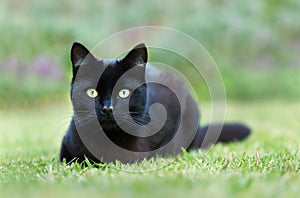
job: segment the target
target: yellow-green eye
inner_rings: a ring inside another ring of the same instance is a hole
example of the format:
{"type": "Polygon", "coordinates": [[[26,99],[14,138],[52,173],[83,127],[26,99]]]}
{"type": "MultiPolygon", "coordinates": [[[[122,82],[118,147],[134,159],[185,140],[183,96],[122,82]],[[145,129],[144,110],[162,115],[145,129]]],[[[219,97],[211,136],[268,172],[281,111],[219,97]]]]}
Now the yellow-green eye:
{"type": "Polygon", "coordinates": [[[86,92],[89,97],[94,98],[98,96],[98,92],[94,89],[88,89],[86,92]]]}
{"type": "Polygon", "coordinates": [[[130,91],[127,89],[122,89],[121,91],[120,89],[119,96],[119,97],[123,98],[127,98],[130,94],[130,91]]]}

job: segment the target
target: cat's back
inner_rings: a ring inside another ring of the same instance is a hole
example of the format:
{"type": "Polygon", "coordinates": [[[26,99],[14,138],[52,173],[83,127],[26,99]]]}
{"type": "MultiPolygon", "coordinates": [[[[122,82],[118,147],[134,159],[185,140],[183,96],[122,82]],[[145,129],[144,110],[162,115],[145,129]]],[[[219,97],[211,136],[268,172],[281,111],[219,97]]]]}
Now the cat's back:
{"type": "Polygon", "coordinates": [[[179,75],[174,74],[174,72],[166,70],[162,70],[152,65],[148,64],[147,63],[146,72],[146,82],[153,82],[157,84],[161,84],[161,86],[155,86],[149,89],[150,93],[161,100],[167,101],[169,103],[173,103],[172,99],[170,98],[166,92],[166,88],[172,90],[172,92],[176,94],[176,96],[180,103],[182,107],[183,112],[186,111],[197,111],[196,115],[198,112],[198,106],[196,102],[193,98],[190,91],[187,86],[184,82],[179,75]]]}
{"type": "MultiPolygon", "coordinates": [[[[153,82],[159,84],[166,87],[170,89],[180,97],[180,98],[185,99],[193,100],[193,99],[188,88],[181,77],[170,70],[162,70],[150,64],[147,64],[146,70],[146,74],[145,78],[147,83],[153,82]]],[[[160,90],[150,90],[153,91],[157,92],[160,90]]]]}

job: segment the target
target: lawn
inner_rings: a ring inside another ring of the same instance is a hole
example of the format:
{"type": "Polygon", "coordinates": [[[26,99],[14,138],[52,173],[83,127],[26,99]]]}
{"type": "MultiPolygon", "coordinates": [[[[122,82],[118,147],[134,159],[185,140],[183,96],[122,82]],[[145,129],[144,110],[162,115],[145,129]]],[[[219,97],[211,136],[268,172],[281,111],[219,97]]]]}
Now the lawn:
{"type": "MultiPolygon", "coordinates": [[[[83,169],[77,164],[66,166],[58,162],[58,155],[60,142],[68,123],[71,113],[70,105],[64,103],[43,107],[36,107],[32,109],[20,109],[0,110],[1,129],[0,150],[0,187],[1,197],[130,197],[280,197],[296,197],[300,192],[299,186],[300,160],[299,146],[300,134],[300,124],[298,120],[300,113],[300,103],[279,101],[251,103],[230,102],[227,107],[227,115],[226,120],[230,121],[237,120],[243,120],[252,127],[253,135],[243,143],[224,145],[217,145],[207,151],[196,151],[184,154],[174,158],[149,160],[130,165],[118,164],[114,165],[109,164],[96,168],[88,167],[83,169]]],[[[203,115],[209,115],[209,104],[203,104],[203,115]]],[[[207,116],[202,119],[206,122],[207,116]]]]}

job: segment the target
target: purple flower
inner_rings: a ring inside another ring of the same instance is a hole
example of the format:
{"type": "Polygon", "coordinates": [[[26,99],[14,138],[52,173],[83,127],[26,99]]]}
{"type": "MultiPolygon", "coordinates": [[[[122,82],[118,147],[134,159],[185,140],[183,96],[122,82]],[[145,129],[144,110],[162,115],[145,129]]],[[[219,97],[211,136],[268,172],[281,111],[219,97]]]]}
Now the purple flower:
{"type": "Polygon", "coordinates": [[[37,77],[43,78],[47,78],[56,80],[60,80],[63,78],[64,74],[63,70],[62,65],[57,62],[59,61],[55,61],[51,59],[43,57],[39,57],[35,59],[32,64],[33,72],[37,77]]]}

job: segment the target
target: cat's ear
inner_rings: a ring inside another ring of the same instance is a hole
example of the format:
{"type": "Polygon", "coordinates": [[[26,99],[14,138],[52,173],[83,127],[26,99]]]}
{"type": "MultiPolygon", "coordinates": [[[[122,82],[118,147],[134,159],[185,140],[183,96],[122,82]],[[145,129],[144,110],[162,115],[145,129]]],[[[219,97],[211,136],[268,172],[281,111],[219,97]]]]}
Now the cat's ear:
{"type": "Polygon", "coordinates": [[[86,64],[91,61],[96,59],[90,52],[86,47],[81,44],[77,42],[74,42],[71,49],[71,60],[73,67],[73,72],[77,71],[77,70],[81,65],[86,64]]]}
{"type": "Polygon", "coordinates": [[[123,60],[125,62],[131,65],[132,66],[145,66],[147,62],[148,56],[147,49],[144,43],[141,43],[136,46],[127,54],[123,60]]]}

